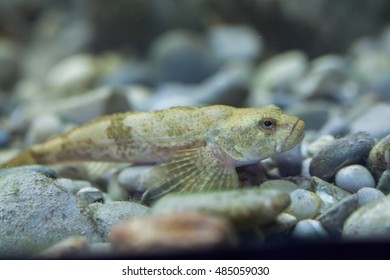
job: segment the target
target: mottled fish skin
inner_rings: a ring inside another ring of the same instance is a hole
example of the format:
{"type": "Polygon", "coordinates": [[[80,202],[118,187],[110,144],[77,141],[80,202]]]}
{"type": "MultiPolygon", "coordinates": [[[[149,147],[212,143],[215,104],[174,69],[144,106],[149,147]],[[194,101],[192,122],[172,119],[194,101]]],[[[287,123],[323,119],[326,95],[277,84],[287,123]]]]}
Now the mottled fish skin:
{"type": "Polygon", "coordinates": [[[273,105],[262,108],[237,108],[221,105],[201,107],[174,107],[169,109],[150,112],[138,112],[120,113],[102,117],[42,144],[32,146],[1,166],[1,168],[35,164],[51,164],[69,161],[91,161],[130,162],[138,164],[155,164],[156,181],[149,186],[149,196],[156,197],[168,192],[178,190],[192,191],[237,188],[238,182],[234,167],[253,163],[281,152],[291,149],[301,141],[304,135],[304,122],[297,117],[286,114],[279,108],[273,105]]]}

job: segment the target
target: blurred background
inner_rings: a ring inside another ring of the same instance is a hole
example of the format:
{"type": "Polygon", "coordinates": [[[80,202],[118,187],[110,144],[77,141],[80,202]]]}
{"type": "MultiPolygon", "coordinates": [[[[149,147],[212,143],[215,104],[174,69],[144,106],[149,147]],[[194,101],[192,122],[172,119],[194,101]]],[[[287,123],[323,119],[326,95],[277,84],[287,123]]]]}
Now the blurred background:
{"type": "Polygon", "coordinates": [[[386,0],[330,0],[194,0],[188,1],[166,0],[118,0],[114,1],[92,0],[6,0],[0,2],[0,148],[27,146],[44,141],[48,138],[103,114],[130,110],[146,111],[180,105],[198,106],[212,104],[225,104],[243,107],[259,107],[273,103],[305,119],[307,130],[322,134],[342,135],[362,128],[379,138],[389,133],[390,106],[390,2],[386,0]]]}

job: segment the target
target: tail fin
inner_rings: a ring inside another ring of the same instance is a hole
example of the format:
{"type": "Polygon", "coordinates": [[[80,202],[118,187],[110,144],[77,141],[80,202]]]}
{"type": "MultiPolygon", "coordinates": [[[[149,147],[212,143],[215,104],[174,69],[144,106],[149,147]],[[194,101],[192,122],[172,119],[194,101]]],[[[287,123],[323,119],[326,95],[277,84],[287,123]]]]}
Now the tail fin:
{"type": "Polygon", "coordinates": [[[38,164],[38,163],[34,157],[32,151],[31,152],[30,148],[19,153],[14,157],[8,161],[4,163],[0,164],[0,170],[1,168],[5,168],[16,167],[26,165],[33,165],[38,164]]]}

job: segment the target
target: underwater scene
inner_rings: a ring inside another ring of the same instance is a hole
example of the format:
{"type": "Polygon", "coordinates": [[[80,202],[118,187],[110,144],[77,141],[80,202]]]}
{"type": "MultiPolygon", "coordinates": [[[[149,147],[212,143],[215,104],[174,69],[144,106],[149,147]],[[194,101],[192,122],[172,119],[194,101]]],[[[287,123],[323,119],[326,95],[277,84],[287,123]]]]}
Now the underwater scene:
{"type": "Polygon", "coordinates": [[[328,258],[382,258],[373,251],[379,248],[390,248],[390,3],[386,0],[241,0],[204,0],[188,1],[166,0],[17,0],[0,2],[0,259],[135,258],[257,258],[261,259],[328,258]]]}

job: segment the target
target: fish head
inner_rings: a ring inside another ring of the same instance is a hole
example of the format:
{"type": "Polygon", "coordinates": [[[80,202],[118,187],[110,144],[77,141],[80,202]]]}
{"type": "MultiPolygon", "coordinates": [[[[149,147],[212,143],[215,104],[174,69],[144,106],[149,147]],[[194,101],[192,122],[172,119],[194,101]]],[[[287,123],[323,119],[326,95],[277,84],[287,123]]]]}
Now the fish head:
{"type": "Polygon", "coordinates": [[[214,142],[225,154],[229,156],[236,166],[253,163],[263,159],[291,149],[295,146],[300,143],[304,136],[304,122],[295,116],[284,113],[280,108],[274,105],[270,105],[263,108],[245,108],[237,109],[234,114],[222,121],[216,130],[214,142]]]}

